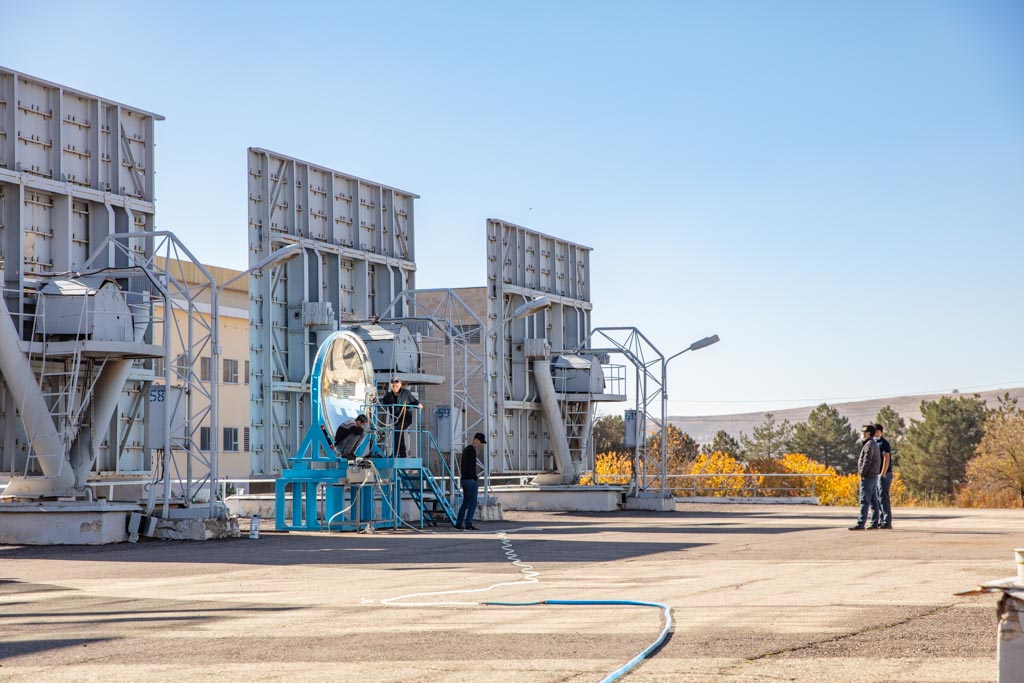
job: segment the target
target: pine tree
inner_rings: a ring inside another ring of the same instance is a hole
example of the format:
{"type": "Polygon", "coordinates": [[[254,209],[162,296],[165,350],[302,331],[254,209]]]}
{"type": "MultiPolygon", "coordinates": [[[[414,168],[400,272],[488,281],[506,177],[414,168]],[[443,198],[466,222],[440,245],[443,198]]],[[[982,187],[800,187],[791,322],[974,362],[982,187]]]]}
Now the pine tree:
{"type": "Polygon", "coordinates": [[[719,430],[715,435],[712,441],[703,448],[704,453],[709,455],[717,452],[727,454],[736,459],[742,459],[742,448],[737,440],[724,430],[719,430]]]}
{"type": "Polygon", "coordinates": [[[788,450],[789,441],[792,435],[793,429],[788,420],[784,420],[777,425],[773,413],[767,412],[763,423],[753,429],[752,437],[748,437],[741,432],[740,438],[745,459],[768,458],[782,454],[788,450]]]}
{"type": "Polygon", "coordinates": [[[882,424],[884,431],[884,436],[890,445],[894,458],[899,450],[900,446],[906,437],[906,424],[903,418],[890,406],[886,405],[880,409],[875,417],[875,424],[882,424]]]}
{"type": "Polygon", "coordinates": [[[902,445],[900,457],[900,470],[909,490],[915,494],[952,495],[965,477],[966,464],[974,455],[976,447],[981,440],[986,416],[985,404],[977,397],[942,397],[935,401],[923,401],[921,405],[922,421],[912,420],[902,445]]]}
{"type": "Polygon", "coordinates": [[[851,427],[847,418],[839,414],[836,408],[823,403],[812,410],[806,422],[797,423],[790,444],[791,451],[803,454],[827,466],[835,467],[838,472],[845,473],[855,471],[859,449],[857,435],[851,427]]]}

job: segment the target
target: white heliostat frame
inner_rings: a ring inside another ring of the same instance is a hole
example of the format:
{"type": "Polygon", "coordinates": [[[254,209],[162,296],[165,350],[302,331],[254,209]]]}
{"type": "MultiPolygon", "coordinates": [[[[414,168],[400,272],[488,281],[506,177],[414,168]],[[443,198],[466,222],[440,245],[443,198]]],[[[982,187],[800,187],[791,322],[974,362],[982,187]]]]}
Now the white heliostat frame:
{"type": "MultiPolygon", "coordinates": [[[[254,272],[250,275],[251,443],[252,470],[254,475],[272,475],[280,471],[297,450],[310,424],[309,380],[318,344],[346,321],[365,320],[382,314],[402,291],[415,288],[414,207],[415,194],[259,148],[248,149],[249,265],[253,265],[286,245],[303,244],[304,255],[266,273],[254,272]]],[[[389,313],[394,317],[405,316],[404,302],[398,301],[389,313]]]]}
{"type": "MultiPolygon", "coordinates": [[[[143,237],[127,241],[125,250],[117,251],[107,239],[116,233],[151,233],[155,227],[154,180],[154,127],[164,117],[0,66],[0,257],[5,301],[17,330],[22,334],[31,329],[40,283],[58,274],[80,271],[88,261],[103,267],[128,268],[133,253],[147,259],[152,254],[152,241],[143,237]]],[[[113,416],[108,437],[99,445],[98,469],[123,473],[149,469],[143,425],[113,416]]],[[[0,470],[12,473],[24,472],[30,456],[26,438],[11,395],[0,379],[0,470]]],[[[131,373],[124,389],[118,415],[128,412],[153,373],[137,366],[131,373]]],[[[145,332],[143,343],[152,342],[152,330],[145,332]]],[[[129,296],[142,294],[128,284],[129,296]]]]}
{"type": "Polygon", "coordinates": [[[491,473],[538,473],[556,469],[554,452],[526,348],[526,339],[547,339],[552,353],[575,350],[588,338],[591,326],[590,248],[497,219],[487,219],[488,364],[493,387],[488,398],[491,473]],[[521,304],[546,296],[552,304],[545,311],[516,319],[513,313],[521,304]]]}

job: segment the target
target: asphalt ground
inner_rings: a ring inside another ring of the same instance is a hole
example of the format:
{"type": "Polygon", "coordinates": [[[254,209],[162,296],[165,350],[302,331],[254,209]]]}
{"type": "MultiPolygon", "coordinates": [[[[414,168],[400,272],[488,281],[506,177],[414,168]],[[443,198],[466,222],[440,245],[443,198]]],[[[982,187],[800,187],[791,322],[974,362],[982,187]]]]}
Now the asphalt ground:
{"type": "Polygon", "coordinates": [[[1014,573],[1012,548],[1024,546],[1024,512],[1001,510],[897,509],[894,530],[848,532],[855,510],[807,506],[679,504],[676,513],[506,513],[506,522],[479,523],[480,532],[262,533],[260,538],[201,542],[155,541],[97,547],[0,547],[0,681],[598,681],[648,646],[662,629],[660,609],[635,606],[486,606],[483,601],[616,600],[660,602],[670,605],[675,624],[665,645],[623,681],[994,681],[996,677],[996,596],[958,597],[953,593],[1014,573]],[[410,595],[459,590],[464,593],[410,595]]]}

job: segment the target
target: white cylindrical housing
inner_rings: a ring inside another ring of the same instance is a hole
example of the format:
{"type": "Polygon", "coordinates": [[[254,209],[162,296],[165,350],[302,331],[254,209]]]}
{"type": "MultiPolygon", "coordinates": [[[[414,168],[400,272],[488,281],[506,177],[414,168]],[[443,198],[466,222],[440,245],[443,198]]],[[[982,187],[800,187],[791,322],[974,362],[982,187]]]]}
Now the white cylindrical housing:
{"type": "Polygon", "coordinates": [[[568,445],[568,440],[565,426],[559,409],[549,362],[545,359],[538,359],[533,362],[533,373],[547,421],[551,431],[550,435],[557,467],[562,476],[563,483],[572,483],[575,477],[575,473],[568,445]]]}

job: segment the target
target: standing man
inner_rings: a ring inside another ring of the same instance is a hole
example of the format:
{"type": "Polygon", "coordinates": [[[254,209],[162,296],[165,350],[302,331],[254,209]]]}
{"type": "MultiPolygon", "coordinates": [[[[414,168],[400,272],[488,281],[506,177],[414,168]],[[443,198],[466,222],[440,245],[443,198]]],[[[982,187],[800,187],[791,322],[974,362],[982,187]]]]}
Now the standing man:
{"type": "Polygon", "coordinates": [[[892,529],[890,490],[893,477],[893,468],[895,464],[892,460],[891,448],[889,442],[885,439],[883,434],[884,430],[882,424],[875,424],[875,439],[879,446],[881,458],[881,463],[878,493],[880,502],[881,514],[879,529],[892,529]]]}
{"type": "MultiPolygon", "coordinates": [[[[862,430],[863,443],[858,461],[858,472],[860,476],[859,489],[860,512],[856,524],[849,530],[864,530],[869,506],[873,508],[875,517],[877,517],[879,508],[878,497],[878,483],[881,461],[879,446],[874,439],[875,425],[865,425],[862,430]]],[[[873,524],[871,528],[877,527],[877,518],[873,524]]]]}
{"type": "Polygon", "coordinates": [[[484,434],[478,432],[474,436],[471,444],[466,446],[462,453],[460,463],[460,481],[462,489],[463,497],[455,525],[456,529],[478,530],[473,525],[473,517],[477,508],[478,492],[477,457],[482,454],[482,448],[486,443],[484,434]]]}
{"type": "Polygon", "coordinates": [[[423,409],[422,405],[408,389],[403,388],[401,379],[394,375],[390,381],[390,388],[381,399],[381,404],[389,407],[388,411],[393,419],[393,442],[392,457],[406,457],[407,453],[404,436],[404,432],[412,422],[412,408],[423,409]]]}

